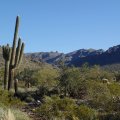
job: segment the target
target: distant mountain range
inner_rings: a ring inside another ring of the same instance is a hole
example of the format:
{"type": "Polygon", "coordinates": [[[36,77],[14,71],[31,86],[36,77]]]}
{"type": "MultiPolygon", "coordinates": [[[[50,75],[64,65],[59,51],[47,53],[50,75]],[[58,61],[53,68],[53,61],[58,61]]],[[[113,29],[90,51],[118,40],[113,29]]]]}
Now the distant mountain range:
{"type": "Polygon", "coordinates": [[[64,61],[66,65],[72,66],[70,65],[79,66],[80,66],[85,63],[88,63],[90,65],[99,65],[103,66],[104,65],[119,64],[120,62],[120,45],[118,45],[116,46],[110,47],[109,49],[105,51],[101,49],[97,50],[93,49],[80,49],[66,54],[57,52],[58,51],[54,52],[45,52],[29,53],[25,54],[25,57],[31,60],[31,61],[38,62],[44,62],[55,65],[59,65],[57,64],[61,61],[64,61]]]}

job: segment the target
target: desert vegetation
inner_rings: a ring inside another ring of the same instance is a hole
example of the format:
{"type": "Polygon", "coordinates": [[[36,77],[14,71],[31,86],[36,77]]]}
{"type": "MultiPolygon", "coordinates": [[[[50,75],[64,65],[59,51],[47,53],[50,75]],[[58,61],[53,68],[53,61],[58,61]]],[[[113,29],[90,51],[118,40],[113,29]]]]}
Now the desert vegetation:
{"type": "Polygon", "coordinates": [[[16,22],[13,44],[12,48],[8,45],[2,47],[3,51],[3,57],[5,62],[4,67],[0,67],[0,120],[28,120],[32,119],[47,120],[120,120],[120,74],[119,70],[117,71],[111,71],[96,65],[90,67],[87,63],[82,65],[81,67],[68,66],[62,61],[60,61],[58,66],[51,65],[40,63],[34,63],[40,65],[40,66],[35,69],[29,67],[22,69],[19,67],[22,60],[23,53],[24,49],[24,43],[21,43],[21,38],[17,38],[19,22],[19,17],[17,17],[16,22]],[[18,47],[15,46],[18,39],[18,47]]]}

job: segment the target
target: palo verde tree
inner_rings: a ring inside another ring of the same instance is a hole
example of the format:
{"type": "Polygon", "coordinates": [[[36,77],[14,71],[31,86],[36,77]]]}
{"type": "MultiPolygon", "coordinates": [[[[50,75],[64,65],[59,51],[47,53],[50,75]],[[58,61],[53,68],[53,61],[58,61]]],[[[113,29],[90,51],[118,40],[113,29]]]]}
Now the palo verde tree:
{"type": "Polygon", "coordinates": [[[6,75],[3,75],[8,77],[5,81],[8,79],[8,90],[9,90],[13,87],[13,83],[14,81],[15,94],[17,91],[17,81],[18,80],[14,79],[14,73],[16,68],[18,68],[22,59],[24,48],[24,43],[22,43],[20,38],[18,39],[18,35],[19,21],[19,17],[17,16],[16,20],[15,29],[13,43],[11,50],[11,53],[10,51],[8,56],[8,54],[7,51],[8,51],[11,49],[7,46],[5,47],[3,47],[3,56],[5,60],[6,62],[7,60],[7,64],[9,64],[6,71],[8,72],[3,73],[6,75]],[[16,48],[17,38],[18,40],[18,44],[16,48]],[[6,50],[8,49],[9,49],[9,50],[6,50]],[[9,68],[9,72],[8,70],[9,68]],[[8,58],[9,57],[9,60],[8,58]]]}

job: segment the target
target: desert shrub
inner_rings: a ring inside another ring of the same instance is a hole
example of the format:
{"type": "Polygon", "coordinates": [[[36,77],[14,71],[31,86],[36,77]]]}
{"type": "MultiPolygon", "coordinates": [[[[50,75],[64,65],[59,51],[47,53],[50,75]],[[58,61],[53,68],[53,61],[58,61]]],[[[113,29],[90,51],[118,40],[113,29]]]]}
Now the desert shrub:
{"type": "Polygon", "coordinates": [[[97,112],[95,110],[88,107],[84,105],[82,105],[78,107],[75,113],[77,113],[78,118],[81,120],[81,119],[84,120],[97,120],[97,112]]]}
{"type": "Polygon", "coordinates": [[[91,81],[87,81],[87,95],[86,99],[90,102],[88,102],[90,106],[91,106],[96,109],[98,109],[98,111],[102,111],[102,113],[107,112],[107,113],[112,112],[112,113],[117,112],[119,112],[120,110],[120,105],[119,107],[120,99],[120,87],[118,83],[110,82],[110,84],[105,84],[97,80],[89,80],[91,81]]]}
{"type": "Polygon", "coordinates": [[[43,98],[43,96],[48,94],[49,91],[48,91],[47,87],[43,86],[39,86],[37,91],[36,92],[38,97],[39,95],[39,99],[43,98]]]}
{"type": "Polygon", "coordinates": [[[35,91],[24,91],[20,92],[20,90],[17,94],[17,97],[22,101],[29,103],[30,102],[34,102],[35,100],[35,95],[36,97],[35,91]]]}
{"type": "Polygon", "coordinates": [[[25,98],[25,102],[30,103],[30,102],[34,102],[35,101],[34,98],[33,98],[30,96],[29,96],[25,98]]]}
{"type": "Polygon", "coordinates": [[[29,88],[30,86],[34,86],[37,85],[38,81],[37,82],[35,78],[34,80],[33,74],[37,71],[36,70],[32,70],[28,68],[25,68],[25,69],[16,75],[15,77],[26,84],[24,85],[29,88]]]}
{"type": "Polygon", "coordinates": [[[120,71],[118,71],[114,72],[114,73],[116,80],[116,81],[120,82],[120,71]]]}
{"type": "Polygon", "coordinates": [[[90,80],[103,80],[101,79],[105,78],[111,81],[114,77],[114,74],[108,71],[104,70],[101,68],[99,67],[101,66],[95,65],[91,67],[84,65],[83,65],[80,69],[81,74],[83,74],[85,78],[85,79],[90,80]]]}
{"type": "Polygon", "coordinates": [[[116,82],[117,83],[112,83],[108,85],[108,87],[110,91],[110,92],[114,97],[117,96],[115,97],[120,97],[120,85],[116,82]]]}
{"type": "Polygon", "coordinates": [[[111,101],[111,94],[107,86],[107,84],[102,83],[98,81],[90,80],[92,81],[88,81],[87,85],[88,83],[87,92],[88,90],[87,94],[88,92],[88,98],[91,102],[91,105],[96,108],[98,109],[102,108],[103,109],[107,107],[109,101],[111,101]]]}
{"type": "Polygon", "coordinates": [[[68,98],[60,99],[59,97],[53,96],[51,97],[45,97],[45,103],[42,104],[36,111],[37,115],[38,115],[46,120],[53,120],[54,118],[58,119],[69,120],[80,120],[78,119],[87,120],[94,120],[96,117],[97,116],[96,111],[84,105],[80,106],[76,105],[75,101],[72,99],[68,98]]]}
{"type": "Polygon", "coordinates": [[[34,74],[34,80],[35,78],[37,82],[38,80],[38,85],[36,86],[43,86],[49,89],[55,86],[56,86],[57,82],[58,82],[57,79],[59,75],[59,74],[58,70],[53,68],[54,67],[43,67],[43,68],[39,70],[39,71],[34,74]]]}
{"type": "Polygon", "coordinates": [[[112,100],[108,107],[106,107],[110,109],[109,110],[113,111],[111,112],[116,112],[114,111],[119,112],[120,110],[120,85],[116,82],[117,83],[112,83],[108,85],[108,89],[109,89],[112,96],[112,100]]]}
{"type": "Polygon", "coordinates": [[[81,97],[85,96],[86,92],[86,80],[85,80],[83,75],[79,73],[81,72],[80,71],[79,68],[75,68],[74,67],[66,69],[60,78],[60,84],[59,84],[61,88],[61,90],[65,95],[66,97],[66,94],[70,94],[68,95],[71,96],[75,98],[83,98],[81,97]]]}
{"type": "Polygon", "coordinates": [[[12,107],[11,106],[17,107],[25,105],[24,104],[24,102],[21,102],[21,100],[13,96],[15,95],[11,92],[9,92],[4,90],[0,90],[0,101],[1,105],[6,106],[12,107]]]}
{"type": "Polygon", "coordinates": [[[91,83],[95,81],[98,84],[102,86],[103,86],[103,88],[107,89],[107,86],[102,83],[101,80],[104,78],[111,80],[110,81],[114,78],[113,74],[111,74],[108,72],[103,70],[98,66],[96,66],[90,67],[85,64],[86,65],[84,65],[80,68],[71,67],[63,68],[63,70],[59,80],[60,82],[61,90],[65,95],[68,94],[68,95],[73,97],[76,98],[86,98],[87,94],[88,94],[88,90],[87,90],[90,86],[90,85],[94,86],[94,84],[89,84],[91,81],[91,83]]]}
{"type": "Polygon", "coordinates": [[[100,75],[101,71],[100,67],[96,65],[92,67],[91,67],[84,65],[80,68],[81,75],[82,74],[83,74],[85,78],[85,79],[90,80],[99,80],[101,76],[100,75]]]}
{"type": "Polygon", "coordinates": [[[98,115],[100,120],[120,120],[120,112],[116,113],[107,113],[98,115]]]}
{"type": "Polygon", "coordinates": [[[35,72],[33,76],[34,76],[34,78],[38,83],[36,87],[38,88],[36,92],[36,99],[41,99],[44,95],[48,95],[49,92],[50,95],[50,92],[48,91],[50,91],[55,88],[58,84],[58,81],[59,71],[56,69],[50,66],[46,66],[48,67],[44,67],[36,72],[35,72]]]}

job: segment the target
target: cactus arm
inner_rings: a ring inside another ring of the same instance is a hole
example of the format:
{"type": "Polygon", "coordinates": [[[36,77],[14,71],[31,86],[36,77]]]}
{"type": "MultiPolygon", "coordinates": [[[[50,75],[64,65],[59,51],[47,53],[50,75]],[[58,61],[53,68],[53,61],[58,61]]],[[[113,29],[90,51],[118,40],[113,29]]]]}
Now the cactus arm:
{"type": "Polygon", "coordinates": [[[9,65],[11,53],[11,47],[10,49],[9,45],[5,46],[2,47],[3,53],[3,57],[5,61],[5,65],[4,76],[4,89],[8,88],[7,87],[7,84],[9,76],[9,65]]]}
{"type": "Polygon", "coordinates": [[[20,52],[20,55],[18,65],[19,66],[21,62],[23,55],[25,44],[23,42],[22,44],[20,52]]]}
{"type": "Polygon", "coordinates": [[[9,76],[9,61],[5,61],[5,65],[4,78],[4,89],[7,89],[7,84],[9,76]]]}
{"type": "Polygon", "coordinates": [[[21,43],[21,39],[19,37],[18,43],[18,47],[16,48],[16,52],[15,63],[15,67],[17,67],[20,55],[21,43]]]}

